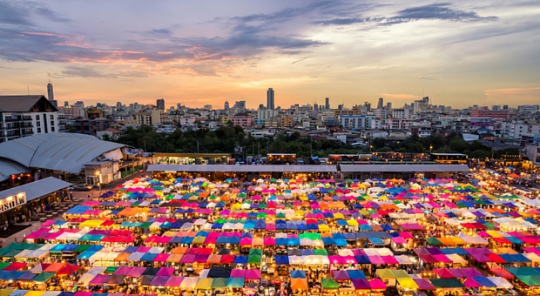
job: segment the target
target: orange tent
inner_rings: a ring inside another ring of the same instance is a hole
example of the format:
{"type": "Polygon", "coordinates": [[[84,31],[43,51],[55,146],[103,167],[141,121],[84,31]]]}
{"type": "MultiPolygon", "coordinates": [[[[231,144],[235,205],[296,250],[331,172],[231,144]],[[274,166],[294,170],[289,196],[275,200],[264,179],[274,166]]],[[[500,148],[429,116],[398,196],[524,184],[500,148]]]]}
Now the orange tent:
{"type": "Polygon", "coordinates": [[[303,290],[308,290],[308,286],[307,279],[303,278],[292,278],[291,281],[291,287],[292,289],[303,290]]]}

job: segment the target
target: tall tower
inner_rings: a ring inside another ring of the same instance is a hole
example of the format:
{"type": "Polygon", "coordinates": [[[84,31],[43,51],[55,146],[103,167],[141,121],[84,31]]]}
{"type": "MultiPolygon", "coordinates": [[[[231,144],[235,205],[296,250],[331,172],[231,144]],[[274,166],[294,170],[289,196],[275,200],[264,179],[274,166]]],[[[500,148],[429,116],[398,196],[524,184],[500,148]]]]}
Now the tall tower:
{"type": "Polygon", "coordinates": [[[325,109],[329,110],[330,108],[330,104],[328,96],[326,99],[325,97],[325,109]]]}
{"type": "Polygon", "coordinates": [[[54,95],[53,86],[51,82],[49,80],[49,83],[47,85],[47,90],[48,98],[52,105],[55,105],[53,106],[58,107],[56,100],[54,100],[54,95]]]}
{"type": "Polygon", "coordinates": [[[156,101],[157,109],[164,110],[165,108],[165,102],[163,98],[161,99],[159,99],[156,101]]]}
{"type": "Polygon", "coordinates": [[[379,98],[377,107],[378,109],[382,109],[384,107],[383,98],[379,98]]]}
{"type": "Polygon", "coordinates": [[[271,88],[270,87],[267,91],[267,109],[273,110],[275,109],[274,102],[274,90],[271,88]]]}
{"type": "Polygon", "coordinates": [[[229,107],[229,102],[227,101],[225,101],[224,106],[224,110],[229,110],[230,106],[229,107]]]}
{"type": "Polygon", "coordinates": [[[47,85],[47,92],[49,101],[54,101],[54,95],[53,86],[51,82],[49,80],[49,83],[47,85]]]}

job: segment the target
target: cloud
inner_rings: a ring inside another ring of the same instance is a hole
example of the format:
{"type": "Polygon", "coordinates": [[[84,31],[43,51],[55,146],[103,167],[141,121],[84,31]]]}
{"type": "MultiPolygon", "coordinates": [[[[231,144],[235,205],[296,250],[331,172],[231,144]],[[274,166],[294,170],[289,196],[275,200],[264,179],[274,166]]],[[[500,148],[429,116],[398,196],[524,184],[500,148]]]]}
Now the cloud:
{"type": "Polygon", "coordinates": [[[71,21],[68,19],[60,16],[50,9],[48,7],[42,6],[33,2],[17,1],[10,1],[0,0],[0,24],[3,24],[19,26],[36,26],[36,21],[35,16],[40,17],[46,20],[65,23],[71,21]]]}
{"type": "Polygon", "coordinates": [[[533,88],[515,88],[493,89],[489,89],[484,91],[485,95],[489,97],[540,97],[540,87],[535,87],[533,88]]]}
{"type": "Polygon", "coordinates": [[[409,22],[423,20],[438,20],[460,22],[468,22],[495,21],[499,18],[495,16],[489,16],[485,17],[479,16],[475,11],[465,11],[451,8],[451,3],[437,3],[428,5],[413,7],[404,9],[397,12],[395,16],[387,17],[378,16],[368,17],[355,16],[346,18],[337,18],[326,20],[312,22],[312,23],[322,25],[333,25],[340,26],[357,24],[362,23],[378,23],[381,25],[392,25],[409,22]]]}
{"type": "Polygon", "coordinates": [[[68,77],[74,77],[95,78],[116,78],[116,75],[112,74],[104,74],[97,71],[87,66],[81,66],[69,65],[71,66],[68,66],[62,71],[62,75],[68,77]]]}
{"type": "Polygon", "coordinates": [[[380,96],[385,99],[405,100],[409,101],[419,99],[418,96],[419,95],[407,94],[392,94],[384,93],[386,94],[381,94],[380,96]]]}

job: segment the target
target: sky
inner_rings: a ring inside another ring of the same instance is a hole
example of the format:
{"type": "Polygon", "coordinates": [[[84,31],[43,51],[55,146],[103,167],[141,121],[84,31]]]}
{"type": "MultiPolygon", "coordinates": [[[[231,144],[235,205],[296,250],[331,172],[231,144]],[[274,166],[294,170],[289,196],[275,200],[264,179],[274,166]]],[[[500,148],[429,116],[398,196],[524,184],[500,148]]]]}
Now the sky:
{"type": "Polygon", "coordinates": [[[59,105],[82,100],[88,105],[100,102],[109,104],[124,103],[154,104],[157,99],[164,98],[167,107],[179,103],[193,108],[209,104],[222,109],[224,102],[246,101],[250,109],[266,103],[266,90],[271,87],[275,92],[275,104],[287,108],[293,104],[321,104],[329,96],[332,109],[343,103],[347,108],[367,101],[375,105],[380,96],[397,107],[427,95],[434,104],[461,108],[473,105],[540,104],[540,1],[485,0],[444,2],[422,1],[273,1],[242,0],[228,1],[120,1],[30,1],[0,0],[0,95],[17,94],[46,94],[46,86],[50,79],[59,105]]]}

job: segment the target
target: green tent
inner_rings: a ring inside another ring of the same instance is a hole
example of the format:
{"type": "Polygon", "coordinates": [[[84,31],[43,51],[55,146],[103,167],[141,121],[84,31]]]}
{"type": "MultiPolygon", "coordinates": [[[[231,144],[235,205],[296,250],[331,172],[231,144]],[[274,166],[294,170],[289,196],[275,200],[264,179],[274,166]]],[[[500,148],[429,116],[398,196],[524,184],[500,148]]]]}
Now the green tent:
{"type": "Polygon", "coordinates": [[[229,278],[228,280],[227,287],[232,288],[243,288],[244,286],[244,278],[229,278]]]}
{"type": "Polygon", "coordinates": [[[228,279],[229,278],[214,278],[211,287],[213,289],[223,289],[227,287],[228,279]]]}
{"type": "Polygon", "coordinates": [[[517,276],[517,278],[528,286],[540,286],[540,275],[525,275],[521,276],[517,276]]]}
{"type": "Polygon", "coordinates": [[[11,262],[0,262],[0,270],[1,270],[10,265],[11,265],[11,262]]]}
{"type": "Polygon", "coordinates": [[[119,267],[115,266],[110,266],[106,268],[104,272],[104,273],[109,274],[111,274],[115,272],[119,267]]]}
{"type": "Polygon", "coordinates": [[[261,249],[250,249],[249,254],[250,255],[255,255],[262,256],[263,253],[261,249]]]}
{"type": "Polygon", "coordinates": [[[322,288],[325,289],[339,289],[339,284],[333,279],[328,278],[324,278],[323,280],[322,278],[322,288]]]}
{"type": "Polygon", "coordinates": [[[42,272],[32,279],[32,281],[37,282],[44,283],[51,279],[55,274],[56,273],[46,272],[42,272]]]}
{"type": "Polygon", "coordinates": [[[433,237],[430,237],[426,239],[426,243],[427,242],[432,245],[442,245],[442,244],[437,238],[433,237]]]}
{"type": "Polygon", "coordinates": [[[261,256],[257,255],[250,255],[248,258],[248,263],[253,264],[260,264],[262,260],[261,256]]]}
{"type": "Polygon", "coordinates": [[[437,288],[462,288],[465,286],[457,279],[449,278],[451,279],[429,279],[433,285],[434,286],[437,288]]]}
{"type": "Polygon", "coordinates": [[[317,255],[328,256],[328,253],[326,249],[315,249],[314,251],[314,255],[317,255]]]}
{"type": "Polygon", "coordinates": [[[75,250],[74,248],[74,252],[83,252],[87,250],[87,249],[91,247],[91,245],[79,245],[75,250]]]}
{"type": "Polygon", "coordinates": [[[140,224],[139,227],[140,228],[144,228],[142,229],[146,228],[149,228],[152,223],[153,222],[144,222],[140,224]]]}
{"type": "Polygon", "coordinates": [[[21,250],[20,250],[15,249],[11,250],[2,256],[5,257],[13,257],[17,255],[23,251],[21,250]]]}

